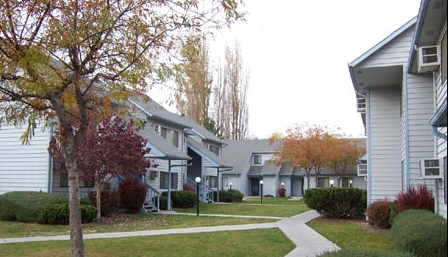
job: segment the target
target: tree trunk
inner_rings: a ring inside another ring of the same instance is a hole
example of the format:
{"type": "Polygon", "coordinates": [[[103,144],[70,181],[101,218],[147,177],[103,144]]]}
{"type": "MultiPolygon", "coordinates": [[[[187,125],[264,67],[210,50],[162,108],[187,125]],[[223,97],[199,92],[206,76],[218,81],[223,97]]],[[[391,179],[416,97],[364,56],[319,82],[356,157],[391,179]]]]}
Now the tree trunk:
{"type": "Polygon", "coordinates": [[[95,184],[96,188],[96,202],[97,214],[97,218],[101,218],[101,185],[99,180],[101,179],[97,178],[97,180],[95,184]]]}
{"type": "Polygon", "coordinates": [[[61,144],[61,148],[65,163],[68,173],[69,195],[69,208],[70,214],[69,218],[70,234],[70,241],[72,257],[84,257],[84,246],[82,229],[81,216],[80,204],[79,181],[79,174],[76,163],[76,150],[75,141],[71,138],[61,144]]]}

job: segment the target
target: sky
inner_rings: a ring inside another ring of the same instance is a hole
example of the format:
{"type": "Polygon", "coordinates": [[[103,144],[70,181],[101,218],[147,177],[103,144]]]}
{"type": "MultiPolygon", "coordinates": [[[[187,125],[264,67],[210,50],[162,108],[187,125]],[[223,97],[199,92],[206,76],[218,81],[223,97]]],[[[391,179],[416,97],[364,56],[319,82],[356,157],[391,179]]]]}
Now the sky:
{"type": "MultiPolygon", "coordinates": [[[[348,64],[356,59],[418,14],[420,0],[325,0],[315,1],[293,0],[245,0],[246,22],[236,24],[230,29],[217,34],[213,42],[209,42],[212,54],[224,53],[225,44],[233,45],[236,41],[240,45],[243,63],[248,68],[248,82],[249,138],[267,138],[274,133],[284,134],[288,128],[305,123],[338,128],[348,136],[364,137],[364,129],[360,115],[356,110],[356,99],[348,68],[348,64]]],[[[152,97],[166,107],[167,100],[162,98],[152,97]]]]}

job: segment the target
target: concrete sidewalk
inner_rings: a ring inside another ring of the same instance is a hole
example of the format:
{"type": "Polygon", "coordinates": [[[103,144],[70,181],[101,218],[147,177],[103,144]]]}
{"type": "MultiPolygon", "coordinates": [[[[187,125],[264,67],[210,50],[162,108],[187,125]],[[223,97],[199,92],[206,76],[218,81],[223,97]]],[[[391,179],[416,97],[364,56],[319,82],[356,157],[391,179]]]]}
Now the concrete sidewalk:
{"type": "MultiPolygon", "coordinates": [[[[278,227],[297,247],[285,257],[314,257],[324,252],[338,250],[338,247],[315,231],[308,227],[305,223],[319,216],[317,212],[313,211],[309,211],[289,218],[269,217],[280,219],[280,221],[269,223],[250,224],[238,225],[215,226],[188,228],[168,229],[125,232],[101,233],[83,234],[84,239],[115,238],[124,237],[151,236],[173,234],[199,233],[225,231],[274,228],[278,227]]],[[[44,241],[65,240],[69,240],[69,235],[63,235],[59,236],[46,236],[34,237],[12,238],[0,238],[0,244],[44,241]]],[[[207,216],[202,213],[201,216],[207,216]]]]}

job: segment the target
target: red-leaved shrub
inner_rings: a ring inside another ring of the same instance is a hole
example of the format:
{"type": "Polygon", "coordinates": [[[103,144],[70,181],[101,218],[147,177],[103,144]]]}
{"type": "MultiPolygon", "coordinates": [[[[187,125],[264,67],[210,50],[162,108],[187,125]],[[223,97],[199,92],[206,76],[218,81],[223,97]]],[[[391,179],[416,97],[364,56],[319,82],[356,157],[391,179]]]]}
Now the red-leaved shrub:
{"type": "Polygon", "coordinates": [[[148,188],[147,188],[146,184],[136,179],[129,177],[119,183],[119,193],[120,201],[123,207],[131,212],[135,213],[139,212],[142,208],[145,200],[148,188]]]}
{"type": "Polygon", "coordinates": [[[194,187],[186,183],[183,183],[183,190],[186,191],[191,191],[195,192],[196,191],[194,187]]]}
{"type": "Polygon", "coordinates": [[[391,223],[390,225],[389,220],[391,213],[391,211],[390,206],[392,202],[390,200],[386,199],[380,199],[382,200],[377,200],[373,202],[367,207],[366,214],[373,223],[380,228],[382,228],[387,229],[391,227],[391,223]]]}
{"type": "Polygon", "coordinates": [[[410,209],[425,209],[434,212],[434,198],[431,191],[426,187],[428,186],[424,185],[419,185],[417,189],[412,186],[408,187],[406,191],[399,193],[396,198],[395,205],[395,209],[397,214],[410,209]]]}

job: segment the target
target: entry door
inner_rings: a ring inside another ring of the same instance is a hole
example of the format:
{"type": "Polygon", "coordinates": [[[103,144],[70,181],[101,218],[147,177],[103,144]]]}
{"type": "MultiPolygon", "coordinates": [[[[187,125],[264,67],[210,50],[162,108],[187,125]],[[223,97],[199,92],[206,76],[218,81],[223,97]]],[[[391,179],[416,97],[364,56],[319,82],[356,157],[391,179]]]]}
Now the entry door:
{"type": "Polygon", "coordinates": [[[251,179],[251,196],[259,196],[259,179],[257,178],[253,178],[255,179],[251,179]]]}

